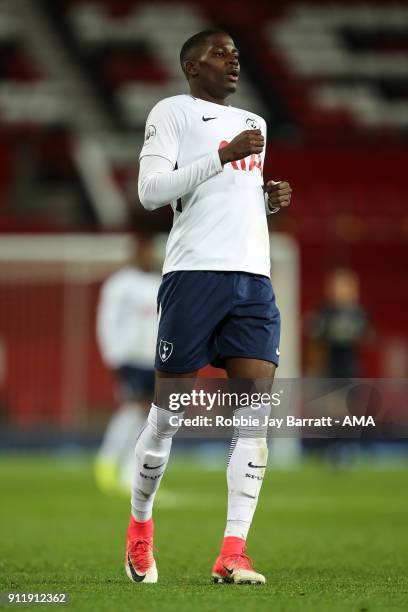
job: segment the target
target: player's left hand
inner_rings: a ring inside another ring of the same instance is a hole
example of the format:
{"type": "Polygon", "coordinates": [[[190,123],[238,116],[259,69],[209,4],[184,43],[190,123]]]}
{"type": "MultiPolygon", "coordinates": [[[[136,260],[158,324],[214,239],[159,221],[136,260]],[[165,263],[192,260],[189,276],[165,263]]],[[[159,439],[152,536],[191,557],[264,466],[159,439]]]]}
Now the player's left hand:
{"type": "Polygon", "coordinates": [[[265,185],[265,190],[268,194],[269,202],[271,208],[278,208],[285,207],[289,206],[291,200],[291,196],[292,190],[289,183],[285,181],[277,181],[269,180],[265,185]]]}

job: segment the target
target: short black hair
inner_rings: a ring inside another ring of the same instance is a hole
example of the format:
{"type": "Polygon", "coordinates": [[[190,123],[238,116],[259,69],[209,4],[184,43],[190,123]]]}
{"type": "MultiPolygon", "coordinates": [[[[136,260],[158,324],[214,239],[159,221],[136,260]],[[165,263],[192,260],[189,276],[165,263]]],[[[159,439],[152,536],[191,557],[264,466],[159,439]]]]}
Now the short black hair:
{"type": "Polygon", "coordinates": [[[208,29],[197,33],[189,38],[183,45],[180,52],[180,63],[183,70],[184,70],[184,63],[186,59],[188,59],[192,51],[203,45],[207,40],[210,37],[216,34],[227,34],[224,30],[220,29],[208,29]]]}

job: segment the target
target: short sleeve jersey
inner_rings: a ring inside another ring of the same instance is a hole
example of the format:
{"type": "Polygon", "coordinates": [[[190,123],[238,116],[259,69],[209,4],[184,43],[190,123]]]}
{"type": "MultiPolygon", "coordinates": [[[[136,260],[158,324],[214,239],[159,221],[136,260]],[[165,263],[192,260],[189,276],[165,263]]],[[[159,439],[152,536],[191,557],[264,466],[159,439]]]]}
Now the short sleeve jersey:
{"type": "MultiPolygon", "coordinates": [[[[238,271],[270,276],[269,238],[263,191],[263,172],[264,152],[224,165],[222,170],[171,204],[174,214],[173,226],[168,239],[163,273],[188,270],[238,271]]],[[[181,168],[210,153],[216,153],[242,131],[260,128],[266,141],[266,124],[263,118],[251,112],[198,99],[188,95],[179,95],[162,100],[152,110],[147,119],[145,141],[139,158],[150,155],[164,157],[172,164],[174,169],[181,168]]]]}

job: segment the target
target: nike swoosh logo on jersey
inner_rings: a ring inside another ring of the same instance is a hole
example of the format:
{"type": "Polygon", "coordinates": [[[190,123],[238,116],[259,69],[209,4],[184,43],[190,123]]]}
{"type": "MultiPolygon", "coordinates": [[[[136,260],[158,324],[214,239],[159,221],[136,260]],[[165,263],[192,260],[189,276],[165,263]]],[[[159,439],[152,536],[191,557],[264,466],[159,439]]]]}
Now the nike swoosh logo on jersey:
{"type": "Polygon", "coordinates": [[[164,464],[165,466],[165,462],[157,466],[149,466],[145,463],[143,464],[143,468],[150,470],[155,469],[157,469],[163,466],[164,464]]]}
{"type": "Polygon", "coordinates": [[[202,116],[202,120],[206,122],[207,121],[216,119],[219,117],[206,117],[202,116]]]}
{"type": "Polygon", "coordinates": [[[141,575],[139,575],[134,568],[130,558],[130,556],[128,553],[128,564],[132,577],[132,579],[136,582],[141,582],[145,579],[146,575],[147,574],[141,575]]]}
{"type": "Polygon", "coordinates": [[[227,571],[229,575],[233,575],[232,574],[234,570],[232,569],[227,568],[224,564],[223,567],[226,571],[227,571]]]}
{"type": "Polygon", "coordinates": [[[265,468],[268,466],[264,465],[253,465],[252,462],[249,462],[248,465],[249,467],[254,468],[265,468]]]}

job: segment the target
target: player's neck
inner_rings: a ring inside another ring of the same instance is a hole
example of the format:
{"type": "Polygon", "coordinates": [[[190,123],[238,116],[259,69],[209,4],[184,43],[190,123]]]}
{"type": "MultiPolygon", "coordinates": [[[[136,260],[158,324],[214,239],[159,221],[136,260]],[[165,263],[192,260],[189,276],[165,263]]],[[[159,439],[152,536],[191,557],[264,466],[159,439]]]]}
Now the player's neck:
{"type": "Polygon", "coordinates": [[[228,106],[228,104],[226,100],[226,98],[216,98],[212,96],[207,92],[198,87],[190,88],[190,92],[193,97],[196,98],[213,103],[221,105],[228,106]]]}

